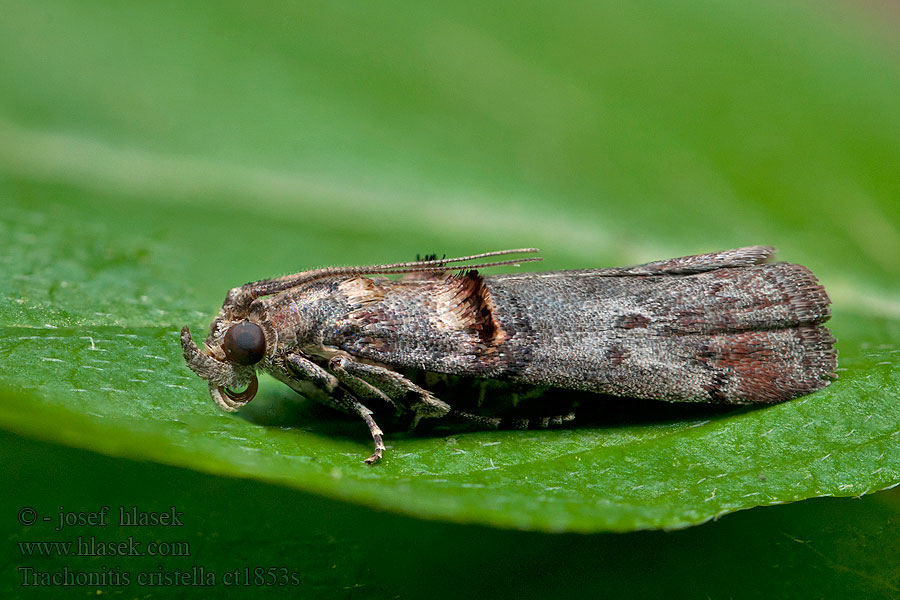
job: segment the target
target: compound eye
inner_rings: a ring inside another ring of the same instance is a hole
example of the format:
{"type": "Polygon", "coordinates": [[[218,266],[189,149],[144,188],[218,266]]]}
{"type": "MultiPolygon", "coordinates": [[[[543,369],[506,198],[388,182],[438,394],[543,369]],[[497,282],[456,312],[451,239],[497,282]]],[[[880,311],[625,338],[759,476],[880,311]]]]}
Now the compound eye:
{"type": "Polygon", "coordinates": [[[265,336],[261,327],[253,322],[244,321],[234,325],[226,332],[223,342],[223,349],[228,359],[237,364],[249,366],[257,363],[264,357],[266,348],[265,336]]]}

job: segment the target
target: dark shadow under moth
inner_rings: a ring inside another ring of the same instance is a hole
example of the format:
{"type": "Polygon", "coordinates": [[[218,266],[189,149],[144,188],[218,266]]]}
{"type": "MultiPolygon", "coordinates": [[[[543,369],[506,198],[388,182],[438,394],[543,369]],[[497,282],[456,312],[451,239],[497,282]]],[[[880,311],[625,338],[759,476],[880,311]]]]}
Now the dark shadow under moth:
{"type": "Polygon", "coordinates": [[[252,283],[230,290],[201,350],[185,326],[180,337],[187,365],[208,383],[211,396],[225,411],[235,411],[255,397],[258,371],[266,372],[306,396],[364,419],[376,446],[367,463],[377,462],[384,452],[383,435],[369,406],[387,406],[413,423],[451,415],[496,428],[499,418],[458,411],[404,374],[410,371],[480,378],[629,397],[670,401],[739,404],[780,402],[818,390],[834,379],[837,357],[832,334],[822,325],[830,316],[828,295],[807,267],[783,262],[769,263],[774,247],[757,246],[671,259],[632,267],[521,273],[484,276],[474,269],[539,260],[531,257],[470,264],[490,257],[537,252],[533,249],[506,250],[464,257],[373,266],[324,268],[252,283]]]}

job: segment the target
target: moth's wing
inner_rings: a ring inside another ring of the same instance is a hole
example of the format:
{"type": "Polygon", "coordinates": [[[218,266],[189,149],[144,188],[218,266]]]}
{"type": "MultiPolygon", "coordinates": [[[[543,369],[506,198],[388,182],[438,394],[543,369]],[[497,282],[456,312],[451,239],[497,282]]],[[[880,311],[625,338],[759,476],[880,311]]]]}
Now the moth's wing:
{"type": "Polygon", "coordinates": [[[763,263],[770,259],[776,252],[776,248],[769,246],[751,246],[741,248],[712,253],[673,258],[629,267],[610,269],[608,275],[614,276],[619,275],[655,275],[668,274],[679,275],[697,273],[723,268],[739,268],[763,263]]]}
{"type": "Polygon", "coordinates": [[[399,280],[377,279],[358,277],[341,283],[337,289],[349,304],[346,314],[329,327],[326,343],[338,347],[354,356],[390,365],[451,374],[488,375],[502,368],[496,365],[498,340],[502,339],[504,333],[498,326],[492,301],[483,277],[476,271],[468,271],[459,275],[445,274],[405,277],[399,280]]]}
{"type": "MultiPolygon", "coordinates": [[[[525,349],[520,371],[508,375],[520,380],[634,397],[736,403],[781,401],[827,386],[836,366],[833,336],[822,325],[829,317],[829,298],[812,273],[800,265],[777,263],[711,269],[683,275],[668,271],[630,276],[591,271],[566,271],[488,278],[488,285],[498,308],[497,316],[514,349],[525,349]]],[[[767,253],[753,252],[743,255],[744,260],[758,260],[767,253]]],[[[694,262],[708,265],[714,258],[694,262]]],[[[743,257],[731,255],[727,263],[743,257]]]]}
{"type": "MultiPolygon", "coordinates": [[[[561,273],[579,274],[600,277],[622,277],[640,275],[687,275],[727,268],[741,268],[766,263],[777,251],[773,246],[752,246],[706,254],[686,256],[650,262],[644,264],[626,267],[584,269],[554,272],[545,272],[546,274],[561,273]]],[[[509,273],[489,276],[489,280],[514,279],[532,276],[528,273],[509,273]]]]}
{"type": "Polygon", "coordinates": [[[807,267],[789,263],[775,263],[739,268],[728,268],[686,276],[705,283],[694,301],[672,294],[671,299],[675,305],[683,304],[679,316],[664,324],[660,332],[676,341],[672,349],[698,367],[685,373],[685,379],[703,391],[707,400],[715,402],[760,403],[777,402],[812,392],[826,386],[836,375],[837,353],[834,348],[835,338],[823,324],[830,318],[830,300],[824,288],[807,267]]]}

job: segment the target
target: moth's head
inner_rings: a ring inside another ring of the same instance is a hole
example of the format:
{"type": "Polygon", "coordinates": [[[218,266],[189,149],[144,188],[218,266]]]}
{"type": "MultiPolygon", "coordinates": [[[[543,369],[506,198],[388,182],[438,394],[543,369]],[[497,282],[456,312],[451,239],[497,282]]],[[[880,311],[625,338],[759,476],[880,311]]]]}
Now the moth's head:
{"type": "Polygon", "coordinates": [[[251,318],[234,319],[222,314],[210,326],[210,333],[201,350],[194,342],[186,325],[181,331],[181,343],[187,365],[200,377],[208,381],[211,397],[225,411],[233,412],[253,399],[257,391],[256,367],[266,358],[274,344],[270,344],[264,326],[251,318]],[[233,390],[245,388],[241,393],[233,390]]]}

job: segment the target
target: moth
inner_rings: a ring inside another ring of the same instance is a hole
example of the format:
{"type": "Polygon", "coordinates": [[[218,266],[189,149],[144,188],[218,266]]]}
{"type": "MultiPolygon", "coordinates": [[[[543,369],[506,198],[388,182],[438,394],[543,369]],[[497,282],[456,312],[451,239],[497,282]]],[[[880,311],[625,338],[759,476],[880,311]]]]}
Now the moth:
{"type": "Polygon", "coordinates": [[[832,335],[823,325],[830,317],[830,299],[809,268],[785,262],[768,262],[776,250],[766,246],[755,246],[677,258],[630,267],[482,275],[477,269],[540,260],[536,256],[513,258],[508,256],[538,252],[530,248],[382,265],[324,268],[251,283],[230,289],[201,350],[185,325],[180,338],[187,365],[209,384],[210,397],[225,411],[236,411],[257,395],[257,372],[266,372],[301,394],[363,419],[374,442],[374,452],[364,462],[378,462],[386,449],[371,406],[379,406],[409,417],[412,427],[420,421],[453,415],[487,426],[499,426],[500,419],[457,410],[408,376],[409,372],[495,379],[516,383],[665,401],[739,404],[780,402],[824,388],[835,376],[837,356],[832,335]]]}

